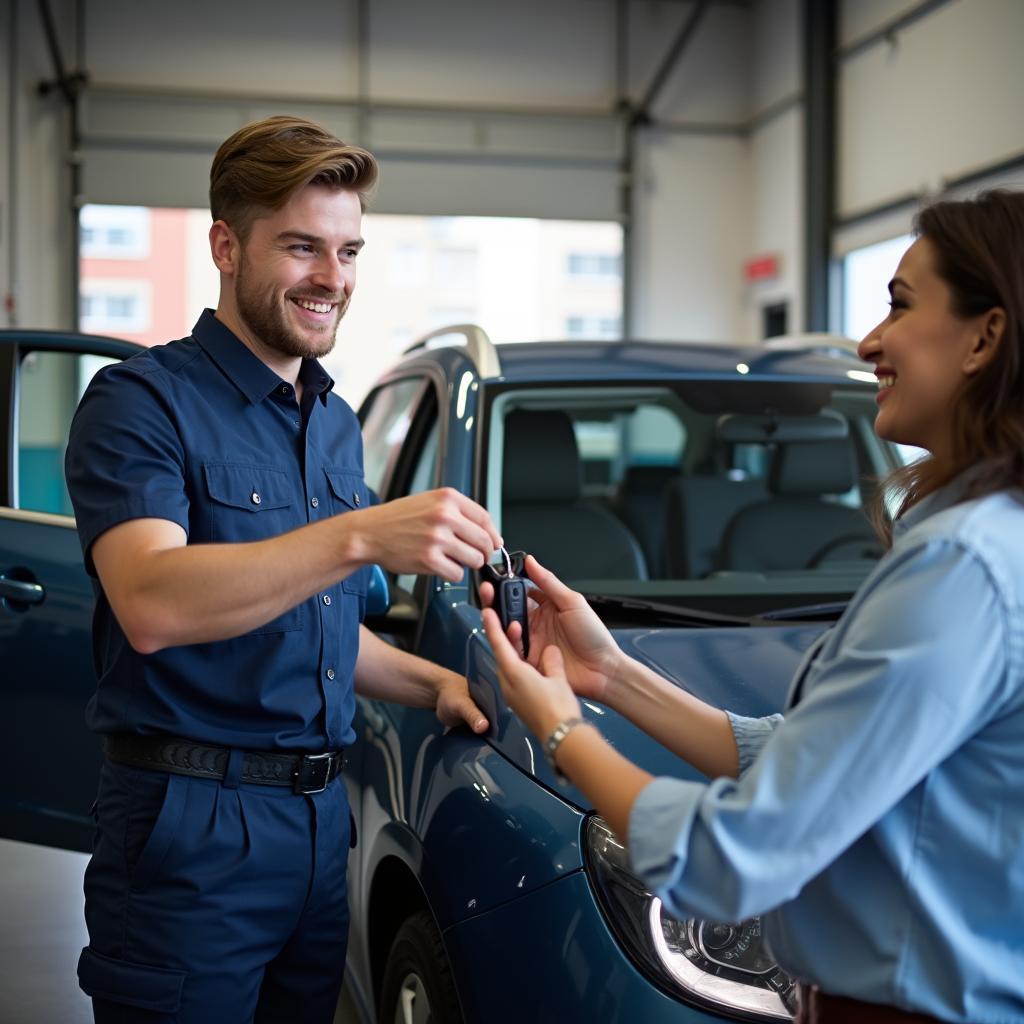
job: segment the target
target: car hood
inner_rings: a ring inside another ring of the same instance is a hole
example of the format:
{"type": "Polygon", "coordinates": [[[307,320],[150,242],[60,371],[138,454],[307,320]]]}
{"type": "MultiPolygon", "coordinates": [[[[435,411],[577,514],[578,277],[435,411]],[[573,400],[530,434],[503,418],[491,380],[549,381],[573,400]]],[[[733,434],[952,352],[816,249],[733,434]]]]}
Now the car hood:
{"type": "MultiPolygon", "coordinates": [[[[804,653],[824,629],[819,624],[705,629],[685,628],[631,629],[612,630],[616,641],[625,652],[700,699],[742,715],[761,716],[781,711],[791,681],[804,653]]],[[[496,685],[496,666],[488,645],[478,635],[470,645],[469,674],[473,696],[492,722],[489,741],[504,756],[582,810],[590,809],[590,802],[574,787],[559,783],[545,760],[540,739],[531,735],[504,702],[496,685]]],[[[596,703],[584,701],[584,714],[617,750],[654,775],[700,780],[704,777],[615,712],[596,703]]]]}

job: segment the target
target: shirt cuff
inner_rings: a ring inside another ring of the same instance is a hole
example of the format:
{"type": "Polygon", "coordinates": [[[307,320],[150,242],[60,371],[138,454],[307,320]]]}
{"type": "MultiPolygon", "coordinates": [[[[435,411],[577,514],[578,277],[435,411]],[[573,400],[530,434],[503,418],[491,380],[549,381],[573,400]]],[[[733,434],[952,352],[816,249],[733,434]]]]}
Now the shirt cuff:
{"type": "Polygon", "coordinates": [[[739,778],[743,776],[752,765],[775,730],[784,720],[782,715],[778,714],[757,718],[741,716],[726,711],[736,744],[739,757],[739,778]]]}
{"type": "Polygon", "coordinates": [[[656,891],[672,883],[684,869],[690,831],[701,800],[707,789],[706,784],[665,777],[653,779],[638,795],[631,810],[628,828],[628,850],[633,870],[651,891],[656,891]]]}

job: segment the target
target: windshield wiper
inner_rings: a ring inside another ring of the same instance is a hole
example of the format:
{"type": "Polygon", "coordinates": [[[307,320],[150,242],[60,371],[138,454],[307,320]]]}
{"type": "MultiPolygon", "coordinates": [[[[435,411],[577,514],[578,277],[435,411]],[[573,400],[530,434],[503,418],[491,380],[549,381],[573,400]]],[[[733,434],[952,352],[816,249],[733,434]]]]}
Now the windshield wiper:
{"type": "Polygon", "coordinates": [[[848,602],[833,602],[769,610],[758,614],[755,618],[755,622],[764,620],[769,621],[797,621],[810,622],[833,621],[838,620],[847,607],[848,602]]]}
{"type": "Polygon", "coordinates": [[[584,597],[599,615],[613,617],[616,621],[628,624],[648,625],[661,624],[684,625],[696,627],[747,627],[752,624],[750,618],[716,613],[668,603],[636,598],[627,598],[613,595],[584,593],[584,597]]]}

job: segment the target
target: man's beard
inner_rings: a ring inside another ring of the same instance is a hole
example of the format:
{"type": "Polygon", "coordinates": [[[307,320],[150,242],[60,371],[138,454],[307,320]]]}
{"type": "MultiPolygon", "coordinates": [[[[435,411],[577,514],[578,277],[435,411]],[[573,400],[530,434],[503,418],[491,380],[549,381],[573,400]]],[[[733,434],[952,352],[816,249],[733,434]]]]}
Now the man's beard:
{"type": "MultiPolygon", "coordinates": [[[[337,302],[334,319],[320,328],[312,328],[320,336],[311,338],[292,327],[287,321],[285,308],[277,303],[274,292],[251,280],[244,258],[240,260],[236,288],[236,302],[239,315],[256,338],[268,347],[288,357],[303,358],[322,358],[333,350],[340,320],[347,308],[347,299],[337,302]]],[[[333,297],[319,301],[333,301],[333,297]]],[[[292,301],[285,295],[284,302],[292,301]]]]}

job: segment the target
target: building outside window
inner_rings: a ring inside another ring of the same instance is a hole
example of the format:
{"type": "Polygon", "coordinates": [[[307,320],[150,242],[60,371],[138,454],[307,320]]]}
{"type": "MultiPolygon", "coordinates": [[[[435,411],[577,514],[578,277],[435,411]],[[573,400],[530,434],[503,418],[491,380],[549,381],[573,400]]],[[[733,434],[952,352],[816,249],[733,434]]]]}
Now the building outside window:
{"type": "Polygon", "coordinates": [[[568,273],[574,277],[612,277],[617,278],[621,276],[621,256],[617,253],[597,253],[571,252],[568,256],[568,273]]]}
{"type": "MultiPolygon", "coordinates": [[[[612,222],[557,221],[521,218],[453,217],[367,214],[362,225],[367,245],[359,256],[359,282],[353,302],[340,327],[334,350],[322,360],[342,396],[356,407],[374,380],[416,337],[445,324],[476,323],[497,343],[584,338],[619,338],[622,311],[621,226],[612,222]]],[[[208,249],[209,211],[203,210],[88,206],[81,216],[80,323],[82,330],[118,335],[150,346],[188,335],[203,308],[217,306],[220,282],[208,249]]]]}
{"type": "Polygon", "coordinates": [[[140,260],[149,256],[151,211],[143,207],[86,205],[80,213],[80,239],[81,255],[83,259],[103,259],[140,260]]]}

